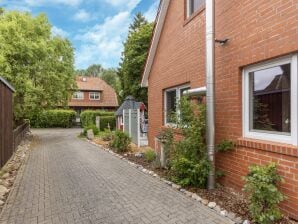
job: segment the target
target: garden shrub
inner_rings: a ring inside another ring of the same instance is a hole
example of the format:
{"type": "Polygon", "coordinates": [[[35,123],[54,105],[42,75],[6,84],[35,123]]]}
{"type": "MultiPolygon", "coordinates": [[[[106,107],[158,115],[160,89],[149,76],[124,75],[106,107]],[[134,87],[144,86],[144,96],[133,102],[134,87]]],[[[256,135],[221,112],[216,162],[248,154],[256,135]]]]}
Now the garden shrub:
{"type": "Polygon", "coordinates": [[[91,129],[93,130],[93,134],[96,135],[100,134],[99,133],[99,129],[95,126],[97,125],[87,125],[89,126],[85,127],[83,132],[84,136],[87,136],[87,131],[91,129]]]}
{"type": "Polygon", "coordinates": [[[108,123],[112,130],[115,129],[116,123],[116,119],[114,115],[114,112],[105,111],[101,110],[84,110],[80,115],[80,119],[83,127],[85,127],[89,125],[96,124],[96,117],[99,116],[100,118],[100,128],[102,131],[108,128],[108,123]]]}
{"type": "Polygon", "coordinates": [[[113,139],[110,145],[116,152],[125,152],[129,150],[129,146],[131,142],[131,138],[124,132],[120,131],[116,131],[113,137],[113,139]]]}
{"type": "Polygon", "coordinates": [[[272,163],[264,166],[253,165],[249,167],[249,171],[248,175],[244,178],[246,182],[244,187],[244,191],[248,193],[249,199],[249,210],[254,221],[255,222],[261,224],[268,224],[273,223],[278,220],[282,217],[281,213],[278,207],[279,203],[284,200],[284,197],[280,191],[278,190],[277,185],[282,179],[277,172],[276,168],[276,164],[272,163]]]}
{"type": "Polygon", "coordinates": [[[201,188],[205,188],[206,187],[207,179],[209,172],[210,168],[210,164],[207,159],[203,159],[197,162],[183,157],[179,157],[171,161],[171,168],[170,172],[171,176],[171,180],[177,183],[182,186],[192,186],[201,188]]]}
{"type": "Polygon", "coordinates": [[[39,113],[35,114],[31,117],[30,122],[31,127],[40,128],[53,128],[57,127],[68,128],[72,127],[75,119],[76,113],[75,111],[71,110],[56,109],[54,110],[46,110],[39,113]]]}
{"type": "Polygon", "coordinates": [[[207,149],[205,141],[205,115],[206,111],[204,105],[196,105],[190,102],[187,98],[183,97],[179,102],[178,107],[180,112],[176,122],[177,124],[177,128],[181,130],[183,137],[180,141],[174,143],[174,146],[172,150],[170,161],[170,178],[175,182],[183,186],[194,186],[202,188],[206,187],[207,180],[211,165],[207,157],[207,149]]]}
{"type": "Polygon", "coordinates": [[[149,162],[153,162],[156,158],[156,154],[155,151],[151,150],[149,150],[145,152],[144,155],[145,160],[149,162]]]}
{"type": "Polygon", "coordinates": [[[114,130],[116,126],[116,120],[115,116],[102,116],[104,117],[100,117],[100,130],[103,131],[106,129],[110,128],[110,130],[114,130]]]}
{"type": "Polygon", "coordinates": [[[113,136],[112,137],[113,133],[109,130],[107,128],[103,134],[102,132],[101,139],[104,141],[111,141],[113,136]]]}
{"type": "Polygon", "coordinates": [[[222,141],[218,144],[216,146],[216,151],[219,152],[226,152],[234,149],[235,147],[235,146],[234,142],[233,142],[229,140],[224,140],[222,141]]]}

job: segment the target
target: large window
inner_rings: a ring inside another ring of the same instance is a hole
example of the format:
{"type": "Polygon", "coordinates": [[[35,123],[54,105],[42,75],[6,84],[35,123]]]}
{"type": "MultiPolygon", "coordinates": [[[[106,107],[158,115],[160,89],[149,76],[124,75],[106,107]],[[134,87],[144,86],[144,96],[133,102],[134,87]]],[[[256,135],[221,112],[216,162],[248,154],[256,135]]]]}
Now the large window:
{"type": "Polygon", "coordinates": [[[186,6],[187,13],[187,17],[189,17],[202,7],[205,3],[205,0],[186,0],[187,8],[186,6]]]}
{"type": "Polygon", "coordinates": [[[164,95],[164,100],[165,124],[173,124],[175,121],[177,114],[179,114],[179,111],[177,111],[177,104],[182,96],[183,96],[183,91],[191,88],[190,87],[185,85],[182,86],[181,86],[165,90],[164,95]]]}
{"type": "Polygon", "coordinates": [[[284,142],[297,145],[297,68],[297,55],[287,57],[250,67],[244,70],[244,89],[244,105],[243,109],[244,125],[244,133],[245,137],[284,142]]]}
{"type": "Polygon", "coordinates": [[[100,93],[98,92],[90,92],[89,95],[89,99],[92,100],[100,100],[100,93]]]}
{"type": "Polygon", "coordinates": [[[73,95],[73,99],[82,100],[84,99],[84,93],[82,92],[75,92],[73,95]]]}

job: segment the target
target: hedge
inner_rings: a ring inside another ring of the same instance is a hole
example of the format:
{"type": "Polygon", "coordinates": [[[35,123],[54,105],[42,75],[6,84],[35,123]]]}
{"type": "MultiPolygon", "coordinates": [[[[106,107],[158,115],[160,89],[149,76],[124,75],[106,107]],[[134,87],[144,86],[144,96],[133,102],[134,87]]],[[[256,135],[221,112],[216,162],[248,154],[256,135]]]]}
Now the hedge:
{"type": "Polygon", "coordinates": [[[53,110],[46,110],[34,115],[30,120],[30,124],[32,127],[39,128],[52,128],[57,127],[68,128],[72,127],[75,119],[76,113],[76,112],[72,110],[68,110],[57,109],[53,110]]]}
{"type": "Polygon", "coordinates": [[[114,113],[114,112],[105,111],[101,110],[84,110],[80,115],[80,119],[83,127],[85,127],[89,125],[96,124],[96,117],[99,116],[100,118],[100,130],[102,131],[107,128],[108,128],[108,122],[109,124],[111,129],[115,129],[116,123],[116,119],[114,113]]]}

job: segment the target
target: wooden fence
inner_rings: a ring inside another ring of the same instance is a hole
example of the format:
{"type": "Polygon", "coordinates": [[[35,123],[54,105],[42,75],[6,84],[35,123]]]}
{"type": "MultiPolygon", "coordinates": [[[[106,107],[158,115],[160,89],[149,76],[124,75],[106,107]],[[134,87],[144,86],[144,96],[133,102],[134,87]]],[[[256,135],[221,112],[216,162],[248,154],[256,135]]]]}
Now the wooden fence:
{"type": "Polygon", "coordinates": [[[13,148],[14,152],[16,150],[18,146],[25,137],[27,132],[29,132],[30,127],[29,122],[26,122],[24,123],[16,128],[16,129],[13,130],[13,148]]]}
{"type": "Polygon", "coordinates": [[[4,79],[0,77],[0,167],[2,167],[9,159],[12,155],[14,151],[13,138],[13,94],[14,90],[4,79]]]}

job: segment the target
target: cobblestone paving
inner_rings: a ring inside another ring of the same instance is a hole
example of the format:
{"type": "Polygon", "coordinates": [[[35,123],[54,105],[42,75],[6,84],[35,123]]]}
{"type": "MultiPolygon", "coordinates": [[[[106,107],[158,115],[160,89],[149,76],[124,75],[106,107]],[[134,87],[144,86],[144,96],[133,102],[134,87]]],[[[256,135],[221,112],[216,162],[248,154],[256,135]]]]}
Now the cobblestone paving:
{"type": "Polygon", "coordinates": [[[79,129],[52,129],[50,130],[34,130],[33,132],[37,139],[34,143],[30,155],[19,172],[16,182],[12,190],[7,203],[1,214],[0,223],[51,223],[55,224],[64,223],[91,223],[118,224],[133,223],[156,224],[160,223],[169,224],[175,223],[218,224],[232,223],[230,221],[220,216],[211,210],[190,199],[154,178],[145,174],[119,159],[89,143],[77,138],[79,129]]]}

